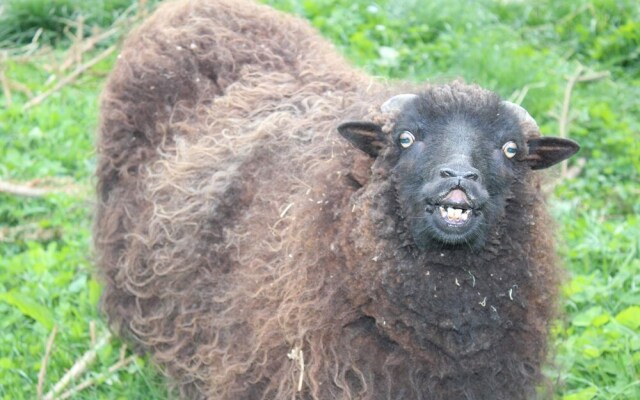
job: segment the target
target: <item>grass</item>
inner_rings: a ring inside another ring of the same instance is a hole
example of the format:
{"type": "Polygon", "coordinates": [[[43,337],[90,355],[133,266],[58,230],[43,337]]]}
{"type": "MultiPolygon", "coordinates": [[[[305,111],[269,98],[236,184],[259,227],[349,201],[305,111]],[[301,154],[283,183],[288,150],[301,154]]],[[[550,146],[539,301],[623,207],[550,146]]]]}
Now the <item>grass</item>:
{"type": "MultiPolygon", "coordinates": [[[[358,66],[380,77],[441,81],[460,76],[494,90],[505,98],[518,99],[536,117],[544,134],[558,135],[568,79],[582,69],[581,76],[607,71],[608,75],[576,84],[571,94],[567,134],[582,144],[580,155],[569,163],[570,177],[557,182],[549,203],[558,222],[561,258],[570,274],[563,291],[563,317],[554,324],[555,362],[546,369],[549,377],[557,383],[557,400],[640,399],[640,144],[640,10],[633,0],[429,1],[266,0],[272,6],[305,17],[358,66]]],[[[77,0],[8,0],[0,4],[0,70],[10,84],[11,97],[0,93],[0,180],[43,185],[57,190],[43,197],[28,198],[0,192],[0,399],[36,399],[39,374],[51,330],[58,329],[49,359],[44,387],[45,394],[107,330],[96,312],[101,288],[93,276],[90,236],[94,158],[93,146],[99,91],[116,57],[112,54],[35,107],[22,111],[30,98],[49,89],[72,71],[58,68],[68,59],[79,19],[86,25],[84,37],[105,30],[126,11],[130,1],[84,2],[77,0]],[[95,320],[95,335],[90,328],[95,320]]],[[[97,352],[95,362],[68,387],[93,376],[99,382],[71,397],[79,399],[171,398],[157,371],[140,357],[114,373],[106,371],[121,359],[121,343],[114,339],[97,352]]],[[[125,28],[120,28],[117,36],[109,37],[84,54],[83,63],[118,41],[125,28]]]]}
{"type": "Polygon", "coordinates": [[[87,31],[104,26],[111,25],[122,12],[130,6],[132,2],[128,0],[95,0],[90,2],[79,0],[5,0],[0,5],[0,43],[28,44],[37,33],[42,28],[42,40],[50,44],[56,44],[66,39],[66,31],[81,17],[87,31]]]}

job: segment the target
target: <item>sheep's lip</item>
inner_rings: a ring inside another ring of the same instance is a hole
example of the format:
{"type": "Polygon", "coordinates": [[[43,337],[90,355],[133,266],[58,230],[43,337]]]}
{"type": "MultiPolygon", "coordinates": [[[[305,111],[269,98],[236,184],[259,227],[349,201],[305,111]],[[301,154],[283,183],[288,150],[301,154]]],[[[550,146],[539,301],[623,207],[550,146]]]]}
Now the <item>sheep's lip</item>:
{"type": "Polygon", "coordinates": [[[454,188],[445,194],[436,205],[438,206],[442,206],[446,208],[450,207],[458,209],[467,210],[473,209],[473,204],[466,192],[460,188],[454,188]]]}

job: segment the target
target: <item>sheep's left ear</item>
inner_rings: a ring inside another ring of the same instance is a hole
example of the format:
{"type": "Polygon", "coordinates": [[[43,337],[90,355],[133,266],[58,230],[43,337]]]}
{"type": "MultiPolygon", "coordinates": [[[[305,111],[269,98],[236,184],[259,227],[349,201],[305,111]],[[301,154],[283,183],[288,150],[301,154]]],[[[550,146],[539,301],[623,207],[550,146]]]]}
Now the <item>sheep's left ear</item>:
{"type": "Polygon", "coordinates": [[[338,126],[338,132],[356,147],[373,157],[377,157],[379,153],[385,146],[385,136],[380,126],[370,122],[354,121],[344,123],[338,126]]]}
{"type": "Polygon", "coordinates": [[[579,144],[569,139],[554,137],[540,137],[527,140],[528,150],[528,154],[525,159],[534,170],[547,168],[564,160],[575,154],[580,148],[579,144]]]}

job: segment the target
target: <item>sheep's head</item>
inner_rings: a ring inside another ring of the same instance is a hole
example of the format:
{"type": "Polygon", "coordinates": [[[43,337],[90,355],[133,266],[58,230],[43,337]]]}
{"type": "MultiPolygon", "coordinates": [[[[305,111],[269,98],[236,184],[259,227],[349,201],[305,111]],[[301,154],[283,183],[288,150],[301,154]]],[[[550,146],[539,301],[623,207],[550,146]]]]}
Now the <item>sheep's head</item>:
{"type": "Polygon", "coordinates": [[[455,84],[432,87],[419,95],[407,94],[395,96],[383,104],[381,112],[395,114],[390,130],[372,122],[348,122],[339,126],[339,132],[353,144],[373,157],[380,157],[388,164],[402,215],[416,245],[421,248],[437,246],[462,246],[481,247],[491,225],[503,218],[510,218],[505,213],[506,201],[513,196],[514,185],[524,181],[525,175],[531,170],[546,168],[572,156],[580,148],[575,142],[566,139],[540,136],[536,123],[526,111],[516,104],[501,100],[493,93],[475,86],[455,84]]]}

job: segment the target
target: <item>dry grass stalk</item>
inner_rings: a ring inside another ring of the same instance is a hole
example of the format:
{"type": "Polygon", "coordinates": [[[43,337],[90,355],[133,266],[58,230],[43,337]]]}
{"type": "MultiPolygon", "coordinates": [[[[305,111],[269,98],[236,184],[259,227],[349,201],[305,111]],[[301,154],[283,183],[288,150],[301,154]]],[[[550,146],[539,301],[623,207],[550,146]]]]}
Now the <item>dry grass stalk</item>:
{"type": "Polygon", "coordinates": [[[94,320],[91,320],[90,322],[89,329],[91,345],[93,347],[95,347],[96,343],[96,325],[94,320]]]}
{"type": "MultiPolygon", "coordinates": [[[[563,138],[567,137],[569,128],[568,128],[571,121],[570,114],[570,105],[572,93],[575,86],[578,82],[585,82],[598,80],[610,76],[610,72],[606,71],[587,74],[584,74],[584,66],[579,65],[574,74],[567,78],[568,82],[565,89],[561,113],[559,120],[559,136],[563,138]]],[[[561,179],[567,178],[567,159],[561,163],[561,179]]]]}
{"type": "Polygon", "coordinates": [[[40,370],[38,375],[37,396],[38,399],[42,399],[43,389],[44,384],[46,376],[46,371],[52,348],[58,329],[59,328],[55,324],[50,335],[47,342],[44,356],[42,360],[40,370]]]}
{"type": "Polygon", "coordinates": [[[127,346],[128,345],[124,344],[120,347],[119,354],[119,360],[123,360],[124,359],[126,355],[127,346]]]}
{"type": "Polygon", "coordinates": [[[63,72],[73,65],[78,65],[82,64],[82,55],[83,57],[82,45],[84,42],[84,29],[85,25],[84,18],[81,14],[76,21],[68,21],[68,22],[64,29],[64,34],[71,40],[72,44],[68,50],[64,61],[59,67],[59,71],[63,72]],[[71,33],[71,26],[75,26],[75,34],[71,33]]]}
{"type": "Polygon", "coordinates": [[[6,193],[11,195],[36,198],[44,196],[51,193],[71,193],[76,192],[79,190],[78,186],[71,181],[65,179],[39,178],[27,182],[19,183],[14,183],[0,180],[0,193],[6,193]]]}
{"type": "Polygon", "coordinates": [[[0,193],[6,193],[18,196],[29,197],[41,197],[51,192],[51,190],[46,188],[38,188],[25,185],[10,183],[11,182],[0,181],[0,193]]]}
{"type": "Polygon", "coordinates": [[[33,96],[32,92],[29,88],[29,87],[21,83],[14,81],[12,81],[7,78],[7,81],[10,89],[23,93],[28,97],[32,97],[33,96]]]}
{"type": "Polygon", "coordinates": [[[298,392],[302,391],[303,384],[304,380],[304,371],[305,367],[304,362],[304,355],[302,349],[299,347],[294,347],[286,356],[293,361],[298,361],[299,376],[297,388],[298,392]]]}
{"type": "Polygon", "coordinates": [[[530,89],[541,88],[545,86],[545,83],[537,82],[539,83],[534,83],[523,86],[521,90],[517,90],[509,97],[509,101],[510,101],[516,104],[521,105],[524,100],[530,89]]]}
{"type": "Polygon", "coordinates": [[[0,242],[32,241],[48,241],[61,236],[61,230],[57,228],[43,228],[36,223],[29,223],[24,225],[10,226],[0,228],[0,242]]]}
{"type": "Polygon", "coordinates": [[[147,2],[148,4],[147,0],[138,0],[137,7],[137,16],[140,18],[144,18],[148,13],[147,2]]]}
{"type": "Polygon", "coordinates": [[[42,393],[46,374],[46,370],[51,351],[58,328],[55,326],[48,340],[46,349],[38,379],[37,396],[38,400],[60,400],[69,398],[77,394],[81,391],[93,385],[98,384],[121,369],[135,361],[136,355],[126,357],[127,346],[123,344],[120,348],[118,361],[107,369],[106,371],[85,379],[81,382],[62,392],[67,387],[71,381],[76,379],[86,372],[88,368],[95,360],[100,349],[110,342],[112,335],[108,332],[96,341],[95,336],[96,325],[94,320],[89,323],[89,331],[92,344],[91,349],[84,353],[44,397],[42,393]]]}
{"type": "Polygon", "coordinates": [[[57,400],[63,400],[71,397],[75,395],[81,391],[102,381],[119,370],[127,366],[135,360],[136,356],[132,356],[125,358],[121,359],[107,370],[107,372],[101,373],[93,377],[86,379],[79,384],[71,388],[55,398],[57,400]]]}
{"type": "Polygon", "coordinates": [[[76,68],[73,72],[58,82],[54,87],[35,97],[28,102],[23,106],[23,110],[27,110],[43,102],[48,97],[76,79],[89,69],[110,55],[115,50],[115,46],[112,46],[102,52],[92,59],[76,68]]]}
{"type": "Polygon", "coordinates": [[[83,59],[83,55],[87,52],[95,48],[97,44],[121,32],[121,28],[129,26],[135,21],[136,16],[131,14],[133,6],[131,6],[121,14],[115,21],[109,29],[101,32],[95,29],[92,35],[85,37],[85,29],[84,18],[80,17],[75,21],[69,21],[65,29],[65,33],[73,43],[68,50],[64,60],[57,69],[61,72],[65,71],[73,65],[80,65],[83,59]],[[75,26],[76,34],[71,33],[71,26],[75,26]]]}
{"type": "Polygon", "coordinates": [[[76,362],[54,386],[45,396],[43,400],[51,400],[60,398],[58,395],[72,380],[84,373],[87,369],[96,359],[98,350],[105,346],[110,341],[111,337],[110,331],[99,339],[96,345],[89,350],[79,359],[76,362]]]}
{"type": "Polygon", "coordinates": [[[14,61],[26,61],[30,60],[33,55],[40,49],[40,45],[39,40],[43,32],[43,28],[39,28],[34,35],[30,43],[24,46],[16,48],[9,48],[0,50],[0,61],[5,60],[10,58],[14,61]]]}
{"type": "MultiPolygon", "coordinates": [[[[572,76],[567,77],[568,82],[565,88],[562,106],[560,115],[552,114],[554,118],[558,119],[559,123],[559,136],[565,138],[568,136],[569,126],[572,119],[570,115],[570,111],[571,99],[574,87],[577,83],[594,81],[606,78],[610,76],[610,71],[603,71],[590,73],[586,73],[583,66],[580,64],[572,76]]],[[[568,169],[568,161],[564,160],[561,164],[561,170],[560,174],[556,179],[550,180],[543,186],[543,191],[548,194],[552,192],[557,183],[562,180],[575,178],[579,175],[586,161],[582,158],[578,158],[574,167],[568,169]]]]}
{"type": "Polygon", "coordinates": [[[59,71],[65,71],[73,65],[80,65],[82,62],[83,55],[87,52],[95,48],[97,44],[119,33],[121,29],[118,27],[113,27],[105,31],[89,37],[81,41],[75,42],[68,51],[68,54],[63,62],[59,67],[59,71]]]}
{"type": "MultiPolygon", "coordinates": [[[[567,136],[569,121],[569,114],[571,97],[573,89],[584,69],[583,65],[579,65],[576,71],[573,75],[568,78],[568,82],[565,89],[561,113],[559,123],[559,133],[560,137],[564,138],[568,137],[567,136]]],[[[561,177],[566,176],[567,166],[567,161],[563,161],[561,165],[561,177]]]]}
{"type": "Polygon", "coordinates": [[[0,82],[2,86],[3,94],[5,98],[5,107],[7,108],[11,107],[13,103],[12,98],[11,90],[10,88],[10,84],[5,74],[3,69],[0,69],[0,82]]]}
{"type": "MultiPolygon", "coordinates": [[[[56,92],[66,85],[72,82],[84,72],[109,55],[115,50],[115,46],[110,47],[86,63],[82,63],[84,54],[94,49],[96,45],[111,37],[118,35],[124,29],[128,28],[145,14],[139,12],[146,8],[146,1],[140,0],[138,4],[134,3],[130,6],[117,18],[109,29],[86,37],[86,25],[83,16],[79,16],[77,20],[68,22],[64,33],[71,39],[72,43],[62,63],[52,68],[45,68],[46,70],[64,72],[74,65],[79,65],[73,72],[62,79],[52,88],[39,95],[33,97],[28,89],[24,85],[14,84],[0,73],[3,89],[8,106],[12,104],[11,91],[12,86],[18,90],[25,92],[31,99],[23,106],[23,110],[27,110],[39,104],[52,94],[56,92]],[[138,14],[133,12],[138,8],[138,14]],[[75,27],[75,33],[70,32],[75,27]]],[[[33,56],[40,48],[39,39],[42,33],[42,28],[36,32],[30,44],[20,48],[4,50],[0,52],[0,60],[9,59],[13,61],[24,61],[33,62],[33,56]]]]}

